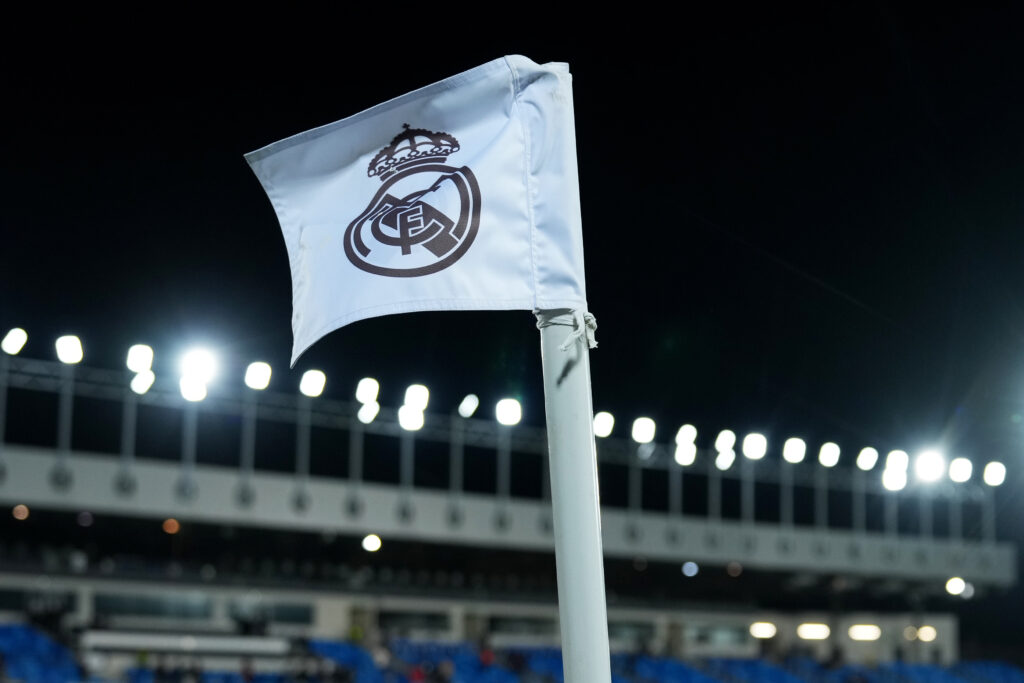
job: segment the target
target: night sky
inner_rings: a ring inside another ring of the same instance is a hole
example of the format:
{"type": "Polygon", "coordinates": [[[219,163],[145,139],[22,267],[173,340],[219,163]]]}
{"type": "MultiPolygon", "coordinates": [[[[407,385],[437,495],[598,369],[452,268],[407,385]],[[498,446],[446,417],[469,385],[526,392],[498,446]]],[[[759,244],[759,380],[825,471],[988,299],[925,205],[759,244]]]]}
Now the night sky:
{"type": "MultiPolygon", "coordinates": [[[[327,336],[289,372],[291,298],[287,257],[274,212],[242,154],[507,54],[569,63],[573,75],[589,305],[600,326],[592,362],[594,407],[615,413],[620,435],[639,414],[656,418],[663,442],[685,421],[697,426],[702,447],[722,428],[763,431],[776,451],[788,436],[839,443],[847,461],[863,446],[915,450],[937,444],[949,454],[1008,463],[1007,489],[1020,486],[1024,445],[1024,46],[1020,5],[952,10],[857,2],[790,10],[726,7],[678,16],[605,16],[531,32],[526,14],[496,26],[491,19],[388,16],[336,23],[314,15],[254,16],[239,24],[195,17],[119,18],[69,17],[61,22],[11,21],[3,53],[0,176],[0,327],[22,326],[30,332],[27,356],[53,358],[52,339],[70,332],[82,337],[88,365],[119,368],[129,345],[145,341],[156,349],[156,372],[173,373],[181,350],[199,342],[213,347],[222,359],[221,383],[237,383],[250,360],[268,360],[275,367],[274,389],[293,390],[305,368],[325,369],[329,396],[346,397],[365,374],[381,379],[383,403],[396,406],[412,381],[431,387],[431,409],[446,413],[470,390],[488,406],[503,395],[520,396],[528,423],[543,425],[539,340],[527,312],[422,313],[360,321],[327,336]]],[[[1022,540],[1015,507],[1003,509],[1002,534],[1022,540]]]]}

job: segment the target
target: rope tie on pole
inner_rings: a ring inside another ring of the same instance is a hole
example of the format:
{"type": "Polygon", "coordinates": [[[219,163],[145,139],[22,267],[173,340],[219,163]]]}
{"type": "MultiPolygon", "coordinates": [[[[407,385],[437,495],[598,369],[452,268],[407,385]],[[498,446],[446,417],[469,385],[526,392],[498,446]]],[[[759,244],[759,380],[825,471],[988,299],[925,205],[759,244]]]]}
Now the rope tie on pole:
{"type": "Polygon", "coordinates": [[[556,325],[573,327],[573,330],[559,347],[561,351],[567,351],[584,338],[589,349],[597,348],[595,334],[597,327],[596,319],[591,313],[579,310],[559,309],[546,311],[540,311],[536,313],[538,320],[537,325],[538,329],[556,325]]]}

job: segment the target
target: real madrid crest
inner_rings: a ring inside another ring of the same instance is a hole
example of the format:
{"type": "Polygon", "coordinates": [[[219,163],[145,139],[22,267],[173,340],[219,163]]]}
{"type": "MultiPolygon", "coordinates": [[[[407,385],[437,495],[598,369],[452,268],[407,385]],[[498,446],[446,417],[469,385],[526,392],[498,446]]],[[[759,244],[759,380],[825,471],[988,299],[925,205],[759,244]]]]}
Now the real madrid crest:
{"type": "Polygon", "coordinates": [[[445,165],[447,157],[461,150],[458,140],[448,133],[409,128],[405,123],[404,130],[374,157],[367,170],[368,177],[378,177],[383,183],[365,209],[346,229],[344,243],[346,255],[355,266],[367,272],[392,277],[416,277],[441,271],[456,262],[468,251],[478,233],[481,201],[477,180],[469,168],[445,165]]]}

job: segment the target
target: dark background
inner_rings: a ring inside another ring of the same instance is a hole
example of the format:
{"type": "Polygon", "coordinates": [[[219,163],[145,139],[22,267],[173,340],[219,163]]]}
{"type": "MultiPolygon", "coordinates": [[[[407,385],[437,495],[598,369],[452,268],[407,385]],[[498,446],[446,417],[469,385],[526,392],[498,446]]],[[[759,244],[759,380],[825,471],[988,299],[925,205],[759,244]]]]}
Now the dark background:
{"type": "MultiPolygon", "coordinates": [[[[52,358],[54,337],[78,333],[89,365],[119,368],[129,345],[144,341],[156,349],[156,373],[172,374],[182,349],[200,342],[218,350],[222,382],[239,384],[246,363],[261,358],[275,366],[274,388],[291,392],[307,367],[326,370],[329,396],[349,397],[360,376],[379,378],[382,403],[396,406],[412,381],[430,386],[432,411],[447,412],[470,390],[480,395],[485,409],[505,394],[522,398],[526,423],[544,424],[537,332],[529,313],[420,313],[361,321],[326,337],[289,372],[291,287],[285,250],[271,207],[242,154],[289,135],[332,121],[505,54],[522,53],[538,62],[567,61],[573,72],[589,304],[600,326],[592,359],[594,405],[617,415],[619,435],[638,414],[656,418],[664,442],[681,422],[694,423],[706,448],[720,429],[764,432],[774,452],[788,435],[839,443],[847,463],[863,445],[914,452],[932,444],[975,461],[1004,460],[1010,473],[1001,493],[1001,537],[1024,543],[1018,499],[1024,443],[1024,231],[1024,77],[1023,11],[1008,2],[956,9],[883,3],[825,4],[780,10],[725,5],[664,15],[633,9],[561,20],[549,14],[465,14],[456,9],[382,10],[378,16],[251,13],[243,17],[164,14],[100,16],[91,10],[41,17],[8,15],[3,49],[0,175],[0,327],[24,326],[30,333],[26,356],[52,358]]],[[[989,627],[993,638],[1022,632],[1020,592],[961,604],[966,632],[989,627]]]]}

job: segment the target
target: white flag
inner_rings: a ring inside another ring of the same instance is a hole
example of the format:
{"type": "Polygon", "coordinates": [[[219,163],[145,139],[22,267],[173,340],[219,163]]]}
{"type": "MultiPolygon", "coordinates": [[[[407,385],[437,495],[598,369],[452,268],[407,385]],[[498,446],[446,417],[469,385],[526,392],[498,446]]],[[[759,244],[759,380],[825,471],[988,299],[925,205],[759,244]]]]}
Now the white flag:
{"type": "Polygon", "coordinates": [[[429,310],[586,309],[586,304],[571,76],[566,63],[537,64],[522,56],[507,56],[409,93],[342,120],[287,138],[245,156],[274,206],[288,249],[293,287],[293,361],[324,335],[356,320],[388,314],[429,310]]]}

